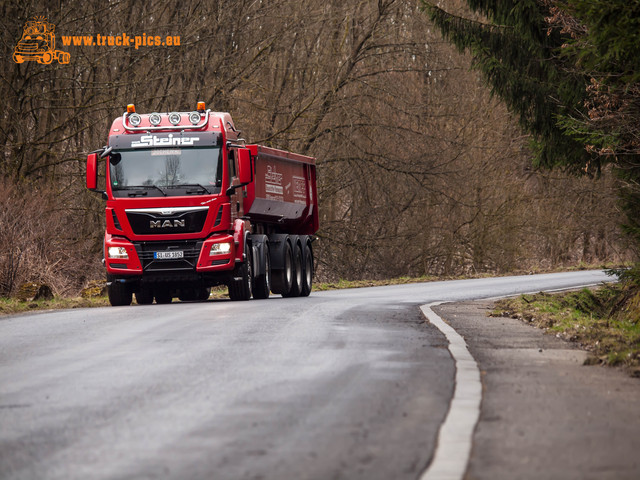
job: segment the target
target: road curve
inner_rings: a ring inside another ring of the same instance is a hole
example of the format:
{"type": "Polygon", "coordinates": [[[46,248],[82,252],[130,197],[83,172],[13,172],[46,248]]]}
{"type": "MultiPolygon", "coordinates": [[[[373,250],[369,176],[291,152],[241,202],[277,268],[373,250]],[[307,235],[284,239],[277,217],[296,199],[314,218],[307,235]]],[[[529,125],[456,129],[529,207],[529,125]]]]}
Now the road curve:
{"type": "Polygon", "coordinates": [[[444,336],[423,318],[418,305],[439,301],[457,301],[587,285],[611,280],[600,271],[580,272],[430,283],[313,293],[310,298],[233,302],[228,301],[59,311],[0,318],[0,479],[54,479],[188,478],[416,479],[432,459],[439,427],[445,417],[452,394],[455,369],[444,336]]]}

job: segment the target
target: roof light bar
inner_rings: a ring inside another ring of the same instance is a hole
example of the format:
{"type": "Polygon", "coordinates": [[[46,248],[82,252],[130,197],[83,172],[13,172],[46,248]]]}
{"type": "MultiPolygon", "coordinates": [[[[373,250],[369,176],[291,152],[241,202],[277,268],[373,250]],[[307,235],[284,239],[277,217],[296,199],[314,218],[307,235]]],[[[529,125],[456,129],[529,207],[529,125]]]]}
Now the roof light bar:
{"type": "Polygon", "coordinates": [[[185,130],[200,129],[204,127],[208,124],[210,116],[210,109],[200,113],[196,112],[187,113],[183,112],[183,114],[188,116],[190,123],[188,124],[180,125],[182,115],[178,112],[173,112],[169,113],[169,120],[172,125],[160,125],[162,117],[159,113],[155,112],[149,115],[149,121],[150,125],[144,126],[140,126],[141,122],[141,117],[138,113],[125,112],[122,117],[122,124],[125,130],[130,131],[137,131],[142,132],[146,131],[169,130],[185,130]],[[198,121],[196,121],[196,114],[198,117],[198,121]],[[159,124],[155,124],[156,120],[159,124]]]}

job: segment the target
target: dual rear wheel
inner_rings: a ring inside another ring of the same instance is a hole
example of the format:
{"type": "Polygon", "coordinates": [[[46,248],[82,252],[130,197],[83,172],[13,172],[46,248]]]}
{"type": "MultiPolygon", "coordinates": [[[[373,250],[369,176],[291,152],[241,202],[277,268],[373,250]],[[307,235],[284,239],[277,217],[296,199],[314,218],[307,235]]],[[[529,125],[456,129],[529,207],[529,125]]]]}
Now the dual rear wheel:
{"type": "Polygon", "coordinates": [[[245,246],[245,262],[237,266],[234,274],[234,278],[229,285],[229,295],[232,300],[249,300],[253,295],[253,299],[265,299],[269,297],[270,292],[287,297],[309,296],[312,288],[313,268],[313,254],[307,237],[282,235],[270,245],[267,236],[255,236],[252,243],[245,246]]]}
{"type": "Polygon", "coordinates": [[[308,296],[312,290],[313,267],[313,255],[309,243],[305,241],[292,243],[288,241],[284,249],[283,268],[280,273],[281,277],[279,284],[279,292],[284,297],[289,297],[308,296]]]}

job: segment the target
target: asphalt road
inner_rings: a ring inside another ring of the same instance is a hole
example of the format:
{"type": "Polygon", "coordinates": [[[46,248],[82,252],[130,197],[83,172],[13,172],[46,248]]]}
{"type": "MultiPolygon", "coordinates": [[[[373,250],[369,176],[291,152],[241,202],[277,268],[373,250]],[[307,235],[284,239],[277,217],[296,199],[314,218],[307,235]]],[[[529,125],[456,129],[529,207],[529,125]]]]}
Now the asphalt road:
{"type": "Polygon", "coordinates": [[[417,306],[436,301],[457,301],[592,284],[610,279],[600,272],[572,273],[444,282],[313,293],[310,298],[233,302],[229,301],[60,311],[0,318],[0,479],[151,479],[155,478],[206,479],[417,479],[432,459],[439,427],[447,413],[455,370],[444,336],[425,320],[417,306]]]}

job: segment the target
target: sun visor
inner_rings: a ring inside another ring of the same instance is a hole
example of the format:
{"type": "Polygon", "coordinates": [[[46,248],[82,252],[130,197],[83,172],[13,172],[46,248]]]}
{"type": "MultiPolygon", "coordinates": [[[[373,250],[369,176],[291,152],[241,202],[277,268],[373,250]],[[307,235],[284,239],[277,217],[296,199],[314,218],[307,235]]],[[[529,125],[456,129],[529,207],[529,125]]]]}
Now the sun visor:
{"type": "Polygon", "coordinates": [[[160,132],[156,133],[129,134],[115,135],[109,136],[109,146],[116,150],[129,149],[162,148],[189,147],[197,147],[220,146],[222,137],[219,132],[173,132],[169,133],[160,132]]]}

